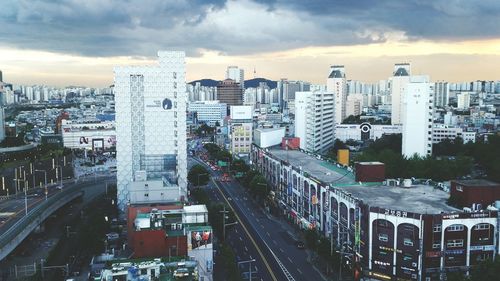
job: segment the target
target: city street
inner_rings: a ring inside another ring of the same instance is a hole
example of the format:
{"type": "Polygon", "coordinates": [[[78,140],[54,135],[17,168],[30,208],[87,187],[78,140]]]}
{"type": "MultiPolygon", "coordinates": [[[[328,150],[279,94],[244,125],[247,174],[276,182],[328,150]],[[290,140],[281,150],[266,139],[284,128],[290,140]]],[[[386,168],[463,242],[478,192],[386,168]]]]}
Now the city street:
{"type": "MultiPolygon", "coordinates": [[[[295,244],[295,238],[297,235],[292,227],[285,222],[266,213],[254,202],[239,183],[232,181],[228,183],[216,182],[218,194],[213,189],[209,193],[218,200],[227,200],[234,210],[248,231],[250,236],[255,240],[266,261],[277,276],[278,280],[324,280],[323,276],[313,267],[309,260],[306,250],[297,248],[295,244]]],[[[208,169],[213,176],[218,177],[220,173],[212,171],[208,166],[208,169]]],[[[238,248],[234,248],[238,255],[241,256],[242,251],[238,248]]],[[[236,228],[235,232],[240,231],[240,228],[236,228]]],[[[196,159],[207,167],[203,162],[196,159]]]]}

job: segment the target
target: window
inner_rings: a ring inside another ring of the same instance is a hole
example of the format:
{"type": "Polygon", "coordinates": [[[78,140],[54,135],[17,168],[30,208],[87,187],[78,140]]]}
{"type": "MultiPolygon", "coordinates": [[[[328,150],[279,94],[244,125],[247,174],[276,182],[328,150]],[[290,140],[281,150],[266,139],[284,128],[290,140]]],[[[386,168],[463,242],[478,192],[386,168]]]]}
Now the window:
{"type": "Polygon", "coordinates": [[[171,230],[176,230],[176,226],[178,226],[174,223],[172,223],[171,226],[171,230]]]}
{"type": "Polygon", "coordinates": [[[178,88],[177,87],[177,82],[174,82],[173,85],[174,89],[178,88]]]}
{"type": "Polygon", "coordinates": [[[149,195],[150,194],[146,193],[145,192],[144,197],[149,197],[149,195]]]}
{"type": "Polygon", "coordinates": [[[441,243],[440,242],[436,242],[432,244],[432,249],[440,249],[441,247],[441,243]]]}
{"type": "Polygon", "coordinates": [[[457,184],[456,189],[457,191],[462,192],[463,192],[463,190],[462,186],[458,185],[457,184]]]}
{"type": "Polygon", "coordinates": [[[413,241],[409,238],[404,238],[404,241],[403,242],[405,246],[413,246],[413,241]]]}
{"type": "Polygon", "coordinates": [[[433,232],[441,232],[441,224],[435,224],[433,227],[433,232]]]}
{"type": "Polygon", "coordinates": [[[464,225],[456,224],[449,226],[446,230],[451,232],[458,231],[463,231],[464,229],[464,225]]]}
{"type": "Polygon", "coordinates": [[[463,247],[463,239],[452,239],[447,241],[447,248],[452,248],[463,247]]]}
{"type": "Polygon", "coordinates": [[[177,92],[174,92],[174,98],[177,98],[177,92]]]}
{"type": "Polygon", "coordinates": [[[475,228],[472,229],[477,230],[489,230],[490,228],[490,224],[484,223],[480,223],[482,224],[479,224],[473,227],[475,228]]]}
{"type": "Polygon", "coordinates": [[[413,256],[410,254],[404,254],[403,257],[403,261],[411,261],[413,260],[413,256]]]}
{"type": "Polygon", "coordinates": [[[175,72],[173,72],[173,79],[176,79],[177,77],[177,73],[175,72]]]}
{"type": "Polygon", "coordinates": [[[412,225],[404,225],[404,230],[409,232],[413,232],[414,230],[414,226],[412,225]]]}
{"type": "Polygon", "coordinates": [[[386,234],[379,234],[378,239],[379,237],[379,241],[386,242],[388,242],[388,235],[386,234]]]}

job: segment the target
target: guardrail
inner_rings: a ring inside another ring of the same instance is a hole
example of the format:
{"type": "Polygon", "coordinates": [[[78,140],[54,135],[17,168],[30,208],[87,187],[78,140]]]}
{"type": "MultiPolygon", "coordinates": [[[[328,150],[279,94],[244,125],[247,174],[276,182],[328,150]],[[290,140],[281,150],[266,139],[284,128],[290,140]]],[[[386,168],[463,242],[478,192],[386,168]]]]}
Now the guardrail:
{"type": "Polygon", "coordinates": [[[0,235],[0,249],[3,249],[6,245],[12,241],[26,228],[31,224],[41,217],[40,216],[50,207],[55,205],[53,204],[59,201],[64,203],[64,198],[68,197],[73,196],[77,193],[81,193],[83,188],[87,184],[81,183],[67,188],[62,190],[36,206],[33,209],[29,210],[28,214],[24,216],[7,230],[7,231],[0,235]]]}

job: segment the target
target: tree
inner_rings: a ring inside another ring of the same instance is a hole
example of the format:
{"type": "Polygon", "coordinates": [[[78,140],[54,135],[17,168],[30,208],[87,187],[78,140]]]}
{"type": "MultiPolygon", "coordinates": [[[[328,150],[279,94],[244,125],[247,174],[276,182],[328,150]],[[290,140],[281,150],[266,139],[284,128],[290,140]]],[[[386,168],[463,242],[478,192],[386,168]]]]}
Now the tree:
{"type": "Polygon", "coordinates": [[[253,177],[253,178],[250,183],[250,190],[257,198],[264,199],[268,194],[268,188],[266,179],[262,176],[263,175],[258,174],[253,177]]]}
{"type": "Polygon", "coordinates": [[[472,270],[470,278],[470,281],[478,281],[493,280],[497,280],[500,275],[500,256],[497,255],[494,262],[490,259],[489,259],[480,263],[472,270]]]}
{"type": "Polygon", "coordinates": [[[188,174],[188,180],[192,185],[197,186],[205,185],[208,183],[210,176],[207,170],[202,166],[197,164],[193,166],[190,170],[188,174]]]}
{"type": "Polygon", "coordinates": [[[237,159],[232,162],[232,171],[238,173],[238,172],[243,173],[249,172],[250,168],[244,161],[240,159],[237,159]]]}

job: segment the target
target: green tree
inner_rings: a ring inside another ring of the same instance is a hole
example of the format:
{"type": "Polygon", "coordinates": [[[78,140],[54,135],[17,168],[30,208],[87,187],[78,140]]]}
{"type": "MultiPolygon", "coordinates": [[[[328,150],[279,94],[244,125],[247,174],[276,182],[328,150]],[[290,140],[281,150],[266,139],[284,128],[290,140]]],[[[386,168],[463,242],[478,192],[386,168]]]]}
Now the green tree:
{"type": "Polygon", "coordinates": [[[232,166],[231,167],[233,172],[238,173],[238,172],[245,173],[249,171],[250,169],[250,168],[244,161],[240,159],[237,159],[232,162],[232,166]]]}
{"type": "Polygon", "coordinates": [[[209,172],[201,165],[197,164],[192,167],[188,173],[188,180],[192,185],[197,186],[205,185],[208,183],[210,176],[209,172]]]}
{"type": "Polygon", "coordinates": [[[236,262],[237,261],[236,256],[234,252],[231,247],[225,244],[221,247],[221,255],[222,263],[225,273],[225,280],[232,281],[238,281],[243,280],[240,274],[238,266],[236,262]]]}
{"type": "Polygon", "coordinates": [[[251,193],[261,200],[266,198],[269,192],[267,182],[265,178],[262,175],[258,174],[253,177],[253,178],[250,183],[250,189],[251,193]]]}
{"type": "Polygon", "coordinates": [[[496,255],[495,261],[493,261],[489,259],[480,263],[473,269],[470,277],[470,281],[477,281],[494,280],[498,280],[498,279],[500,275],[500,256],[496,255]]]}

